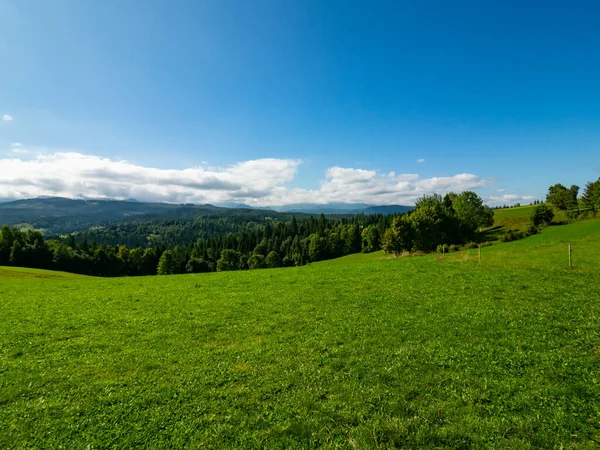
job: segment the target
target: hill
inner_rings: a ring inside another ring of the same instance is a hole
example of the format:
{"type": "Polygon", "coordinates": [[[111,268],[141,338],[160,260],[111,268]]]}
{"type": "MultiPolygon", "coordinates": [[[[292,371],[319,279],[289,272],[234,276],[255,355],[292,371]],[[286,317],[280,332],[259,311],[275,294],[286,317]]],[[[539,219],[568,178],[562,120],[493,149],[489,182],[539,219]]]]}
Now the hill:
{"type": "Polygon", "coordinates": [[[282,212],[297,212],[309,214],[343,214],[347,215],[352,214],[394,214],[407,212],[415,208],[413,206],[393,205],[384,205],[378,206],[359,203],[331,203],[325,204],[303,203],[301,204],[293,204],[282,206],[272,206],[271,209],[282,212]]]}
{"type": "Polygon", "coordinates": [[[600,220],[592,220],[548,228],[540,234],[519,241],[484,248],[480,265],[474,250],[447,255],[389,259],[380,253],[357,255],[295,268],[156,277],[107,279],[86,277],[58,281],[3,280],[0,284],[0,315],[7,326],[0,329],[0,447],[103,447],[312,448],[459,448],[593,448],[600,439],[598,373],[600,369],[597,287],[600,282],[600,220]],[[567,267],[566,243],[573,243],[575,268],[567,267]]]}
{"type": "Polygon", "coordinates": [[[140,223],[164,220],[187,220],[207,216],[247,216],[247,221],[251,221],[258,217],[270,217],[289,220],[295,215],[299,219],[314,214],[340,215],[373,214],[392,214],[409,211],[412,207],[395,205],[383,206],[374,206],[359,204],[330,204],[326,205],[308,204],[289,205],[284,207],[262,208],[253,208],[244,204],[224,204],[224,206],[186,204],[148,203],[131,200],[127,201],[90,199],[82,200],[53,197],[39,197],[39,198],[11,201],[0,204],[0,224],[18,225],[24,228],[33,228],[41,231],[46,235],[54,235],[85,230],[93,227],[127,223],[140,223]]]}
{"type": "MultiPolygon", "coordinates": [[[[533,211],[536,207],[536,205],[530,205],[526,206],[523,206],[499,209],[494,210],[494,226],[521,231],[525,230],[530,225],[530,218],[533,211]]],[[[566,223],[568,219],[564,211],[555,211],[554,223],[566,223]]]]}
{"type": "Polygon", "coordinates": [[[62,280],[69,279],[82,278],[85,276],[64,272],[47,270],[15,267],[0,267],[0,281],[7,280],[62,280]]]}
{"type": "Polygon", "coordinates": [[[279,213],[267,210],[237,209],[224,208],[211,205],[148,203],[133,201],[95,200],[78,200],[54,197],[12,201],[0,204],[0,224],[28,226],[40,230],[46,235],[60,234],[83,230],[97,226],[104,226],[116,223],[138,223],[172,219],[192,219],[204,216],[235,216],[246,215],[250,221],[254,217],[278,217],[290,219],[292,215],[279,213]]]}

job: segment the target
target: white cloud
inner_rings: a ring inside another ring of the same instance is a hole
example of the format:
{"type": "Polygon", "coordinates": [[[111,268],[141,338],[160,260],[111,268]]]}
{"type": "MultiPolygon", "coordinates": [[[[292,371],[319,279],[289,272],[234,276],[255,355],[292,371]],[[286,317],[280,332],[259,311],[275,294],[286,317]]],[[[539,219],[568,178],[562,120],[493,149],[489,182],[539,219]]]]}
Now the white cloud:
{"type": "Polygon", "coordinates": [[[21,147],[22,145],[21,143],[15,142],[10,145],[13,147],[21,147]]]}
{"type": "Polygon", "coordinates": [[[16,154],[28,154],[29,152],[29,150],[17,147],[12,149],[11,148],[11,153],[16,154]]]}
{"type": "Polygon", "coordinates": [[[496,192],[500,193],[505,192],[505,189],[497,189],[496,192]]]}
{"type": "Polygon", "coordinates": [[[489,196],[484,198],[484,202],[490,206],[494,206],[513,205],[517,203],[528,204],[537,198],[533,196],[524,196],[512,194],[505,194],[501,196],[489,196]]]}
{"type": "Polygon", "coordinates": [[[397,175],[393,173],[383,174],[368,170],[334,167],[326,170],[326,178],[322,181],[318,190],[308,190],[299,188],[287,190],[278,190],[263,199],[266,204],[273,205],[310,202],[315,203],[346,202],[354,202],[374,204],[413,204],[418,197],[434,192],[443,193],[451,191],[460,191],[479,188],[488,185],[489,181],[472,174],[459,174],[447,177],[423,178],[416,174],[403,174],[397,175]]]}
{"type": "Polygon", "coordinates": [[[13,148],[12,152],[15,156],[0,160],[0,189],[6,197],[27,198],[45,195],[72,197],[116,198],[120,199],[135,198],[141,201],[159,201],[183,203],[215,203],[232,201],[257,206],[282,205],[296,203],[362,202],[373,204],[412,204],[421,195],[433,192],[440,193],[480,188],[489,185],[490,181],[468,173],[444,177],[422,178],[416,174],[380,173],[374,170],[334,167],[327,169],[318,189],[289,188],[288,184],[295,178],[301,160],[268,158],[246,161],[222,168],[204,166],[177,170],[170,170],[146,167],[122,160],[116,160],[73,152],[35,153],[28,159],[16,155],[27,153],[27,149],[13,148]]]}
{"type": "Polygon", "coordinates": [[[417,159],[416,162],[419,163],[424,163],[425,161],[425,159],[421,158],[419,159],[417,159]]]}
{"type": "Polygon", "coordinates": [[[7,114],[4,114],[2,118],[5,121],[12,121],[13,119],[13,117],[7,114]]]}

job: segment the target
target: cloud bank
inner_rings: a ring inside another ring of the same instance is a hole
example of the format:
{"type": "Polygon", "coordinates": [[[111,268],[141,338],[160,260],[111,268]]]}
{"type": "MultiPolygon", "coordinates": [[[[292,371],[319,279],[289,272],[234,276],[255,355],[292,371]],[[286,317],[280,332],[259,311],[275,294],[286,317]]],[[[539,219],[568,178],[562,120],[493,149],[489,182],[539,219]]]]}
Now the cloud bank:
{"type": "Polygon", "coordinates": [[[122,160],[116,160],[74,152],[61,152],[41,154],[27,158],[27,149],[19,148],[17,152],[13,152],[0,161],[0,198],[30,198],[40,196],[60,196],[74,198],[80,197],[126,199],[135,198],[141,201],[155,201],[179,203],[220,203],[229,202],[244,203],[254,206],[267,206],[305,203],[356,202],[374,204],[411,204],[420,196],[427,193],[469,190],[481,188],[489,185],[490,181],[473,174],[466,173],[443,177],[423,178],[416,174],[397,174],[393,172],[385,174],[372,170],[336,167],[328,168],[319,187],[315,189],[292,188],[287,185],[296,177],[301,160],[268,158],[245,161],[227,167],[219,168],[205,166],[176,170],[146,167],[122,160]]]}
{"type": "MultiPolygon", "coordinates": [[[[536,197],[532,196],[525,196],[510,194],[506,194],[501,196],[489,196],[484,198],[484,200],[488,205],[494,206],[513,205],[517,203],[528,204],[537,199],[536,197]]],[[[503,188],[502,190],[498,190],[498,192],[503,192],[504,190],[503,188]]]]}
{"type": "Polygon", "coordinates": [[[4,114],[2,117],[3,120],[6,121],[12,121],[13,119],[13,117],[7,114],[4,114]]]}

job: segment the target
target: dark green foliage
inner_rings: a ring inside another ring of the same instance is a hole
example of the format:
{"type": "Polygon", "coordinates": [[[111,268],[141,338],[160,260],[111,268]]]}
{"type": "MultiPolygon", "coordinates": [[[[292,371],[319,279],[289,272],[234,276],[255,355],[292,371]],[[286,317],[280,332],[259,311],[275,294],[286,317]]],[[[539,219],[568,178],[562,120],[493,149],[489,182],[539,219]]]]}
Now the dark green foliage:
{"type": "Polygon", "coordinates": [[[536,234],[537,232],[537,228],[535,228],[535,232],[534,233],[530,233],[527,231],[521,231],[509,230],[500,236],[500,242],[510,242],[528,237],[531,234],[536,234]]]}
{"type": "Polygon", "coordinates": [[[579,211],[577,196],[578,195],[579,187],[574,185],[567,189],[563,184],[556,184],[549,187],[548,193],[545,200],[559,210],[575,210],[579,211]]]}
{"type": "Polygon", "coordinates": [[[158,275],[169,275],[177,273],[176,261],[173,254],[172,250],[167,250],[160,256],[157,272],[158,275]]]}
{"type": "Polygon", "coordinates": [[[415,231],[410,217],[406,215],[395,217],[390,228],[385,231],[382,241],[382,249],[387,253],[400,253],[404,251],[411,251],[413,244],[415,231]]]}
{"type": "Polygon", "coordinates": [[[210,268],[209,263],[202,258],[194,257],[189,259],[186,265],[186,273],[202,273],[209,272],[210,268]]]}
{"type": "Polygon", "coordinates": [[[319,261],[327,258],[328,248],[326,239],[319,235],[320,234],[314,234],[310,235],[308,239],[309,243],[309,247],[308,254],[310,261],[319,261]]]}
{"type": "Polygon", "coordinates": [[[26,267],[51,268],[52,264],[52,253],[39,232],[28,230],[24,232],[14,228],[4,225],[0,232],[0,265],[16,265],[26,267]]]}
{"type": "Polygon", "coordinates": [[[596,181],[587,183],[585,190],[582,196],[582,200],[585,206],[594,212],[600,211],[600,178],[596,181]]]}
{"type": "Polygon", "coordinates": [[[533,226],[537,227],[550,225],[554,217],[554,213],[552,209],[545,204],[540,204],[532,211],[531,216],[531,222],[533,226]]]}
{"type": "Polygon", "coordinates": [[[362,234],[362,250],[364,253],[368,253],[379,250],[380,244],[380,235],[379,230],[375,225],[369,226],[363,229],[362,234]]]}
{"type": "Polygon", "coordinates": [[[452,193],[443,198],[437,194],[422,197],[417,201],[415,210],[410,214],[395,218],[392,224],[390,232],[386,231],[381,247],[388,253],[398,253],[402,251],[415,251],[426,252],[435,251],[440,245],[449,244],[461,245],[475,236],[478,227],[488,226],[493,219],[493,211],[482,203],[481,199],[474,192],[467,191],[457,195],[452,193]]]}
{"type": "Polygon", "coordinates": [[[488,207],[484,205],[482,199],[475,193],[471,191],[465,191],[460,194],[455,196],[452,201],[452,208],[461,222],[467,229],[472,230],[482,227],[487,227],[493,225],[493,211],[488,207]]]}
{"type": "Polygon", "coordinates": [[[259,253],[256,253],[251,255],[248,259],[248,269],[252,270],[256,269],[260,269],[265,267],[265,256],[259,253]]]}
{"type": "Polygon", "coordinates": [[[275,268],[282,267],[282,261],[278,253],[274,251],[271,251],[267,256],[265,259],[265,267],[270,268],[275,268]]]}
{"type": "Polygon", "coordinates": [[[538,233],[539,232],[539,228],[532,223],[525,229],[527,235],[534,235],[538,233]]]}
{"type": "Polygon", "coordinates": [[[244,269],[244,262],[242,258],[243,255],[241,253],[231,249],[226,249],[221,252],[221,257],[218,259],[216,267],[217,271],[229,271],[240,270],[244,269]]]}
{"type": "Polygon", "coordinates": [[[376,251],[377,236],[389,226],[394,217],[381,215],[328,218],[323,215],[317,219],[313,217],[298,222],[294,217],[288,222],[266,219],[248,222],[248,216],[204,217],[192,220],[165,221],[137,224],[121,224],[69,235],[45,241],[39,232],[24,232],[5,226],[0,241],[0,264],[47,268],[92,275],[109,276],[123,276],[154,275],[158,273],[159,261],[165,250],[170,250],[160,265],[162,274],[196,273],[216,270],[224,250],[237,251],[238,261],[228,261],[229,253],[219,266],[221,270],[240,270],[248,268],[299,266],[314,261],[343,256],[351,252],[355,253],[363,250],[362,231],[368,229],[365,251],[376,251]],[[144,243],[139,247],[128,247],[127,242],[144,243]],[[268,264],[264,259],[272,253],[268,264]]]}

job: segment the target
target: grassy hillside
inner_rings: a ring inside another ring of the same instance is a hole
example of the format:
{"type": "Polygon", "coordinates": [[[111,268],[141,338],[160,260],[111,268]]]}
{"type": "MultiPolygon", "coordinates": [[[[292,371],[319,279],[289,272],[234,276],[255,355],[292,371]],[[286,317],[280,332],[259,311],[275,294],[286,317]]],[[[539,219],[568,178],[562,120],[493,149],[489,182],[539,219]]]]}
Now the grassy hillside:
{"type": "Polygon", "coordinates": [[[525,240],[483,248],[483,262],[478,264],[475,250],[438,257],[388,258],[380,254],[358,255],[297,268],[181,276],[113,279],[75,278],[59,281],[1,280],[0,288],[0,388],[0,447],[89,448],[123,447],[292,448],[326,447],[331,448],[482,448],[597,448],[600,438],[600,339],[598,289],[600,282],[600,220],[550,228],[525,240]],[[573,243],[575,268],[567,268],[566,243],[573,243]]]}
{"type": "MultiPolygon", "coordinates": [[[[529,205],[525,206],[515,207],[494,210],[494,228],[511,229],[519,231],[524,231],[530,223],[530,217],[536,205],[529,205]]],[[[555,211],[555,216],[553,222],[557,224],[566,223],[568,219],[565,211],[555,211]]]]}
{"type": "Polygon", "coordinates": [[[84,278],[84,276],[80,275],[63,272],[37,269],[33,269],[14,267],[0,267],[0,281],[9,280],[58,280],[80,278],[84,278]]]}

